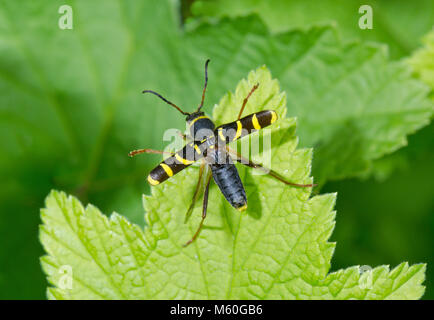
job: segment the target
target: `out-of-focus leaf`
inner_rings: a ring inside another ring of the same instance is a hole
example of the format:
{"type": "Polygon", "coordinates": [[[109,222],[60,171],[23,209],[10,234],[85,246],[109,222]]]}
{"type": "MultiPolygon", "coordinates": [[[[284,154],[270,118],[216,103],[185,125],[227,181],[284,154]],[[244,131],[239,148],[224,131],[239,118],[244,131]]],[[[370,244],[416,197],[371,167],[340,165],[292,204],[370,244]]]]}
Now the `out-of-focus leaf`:
{"type": "MultiPolygon", "coordinates": [[[[344,40],[357,39],[380,42],[388,45],[392,58],[404,57],[420,46],[420,39],[434,24],[434,3],[429,0],[417,0],[410,2],[405,0],[387,1],[372,0],[361,2],[338,0],[326,0],[318,2],[313,2],[298,0],[272,0],[268,1],[248,0],[233,1],[221,0],[199,0],[192,5],[191,10],[197,17],[222,17],[227,16],[234,17],[254,13],[258,14],[265,22],[269,28],[275,32],[279,32],[294,28],[306,28],[311,25],[326,24],[336,24],[344,40]],[[363,13],[359,13],[359,8],[366,5],[372,7],[373,19],[373,29],[361,29],[358,22],[363,13]]],[[[364,163],[365,168],[371,168],[362,174],[367,177],[372,174],[379,179],[383,180],[407,164],[408,152],[404,151],[380,161],[373,166],[368,163],[364,163]]],[[[410,149],[418,154],[429,152],[431,136],[423,133],[415,136],[412,141],[419,146],[410,149]]],[[[429,58],[428,48],[418,55],[424,55],[429,58]]],[[[429,70],[424,70],[425,77],[429,77],[429,70]]],[[[425,128],[424,132],[432,132],[433,126],[430,130],[425,128]]],[[[329,148],[329,153],[333,154],[334,150],[329,148]]],[[[416,64],[424,62],[412,60],[416,64]]],[[[428,63],[433,60],[423,59],[428,63]]],[[[346,164],[340,162],[339,167],[346,164]]]]}
{"type": "Polygon", "coordinates": [[[270,0],[266,1],[256,0],[240,0],[236,1],[226,0],[199,0],[194,3],[191,9],[196,16],[207,16],[218,17],[229,16],[233,17],[253,13],[258,14],[272,31],[276,32],[285,31],[291,28],[305,28],[310,25],[327,24],[337,24],[344,39],[360,39],[366,41],[374,41],[388,44],[393,58],[405,56],[419,46],[419,40],[434,24],[434,3],[430,0],[417,0],[413,1],[401,0],[388,1],[374,0],[369,0],[361,2],[356,1],[338,0],[305,1],[301,0],[270,0]],[[358,9],[363,5],[369,5],[372,9],[373,29],[361,29],[358,22],[362,15],[358,9]]]}
{"type": "Polygon", "coordinates": [[[426,82],[434,91],[434,30],[433,30],[423,38],[424,47],[416,51],[408,61],[415,71],[417,76],[423,81],[426,82]]]}
{"type": "MultiPolygon", "coordinates": [[[[191,36],[196,40],[196,47],[210,53],[209,56],[223,57],[235,49],[239,53],[226,62],[231,68],[222,78],[226,83],[230,83],[233,76],[246,65],[250,65],[257,60],[263,61],[278,78],[288,97],[288,114],[297,116],[302,146],[318,146],[314,162],[314,173],[318,181],[342,178],[357,175],[367,170],[373,160],[406,145],[406,135],[427,124],[433,110],[433,105],[426,97],[428,90],[423,84],[411,78],[408,66],[402,62],[388,62],[384,48],[359,44],[344,44],[340,42],[332,28],[313,28],[305,32],[297,30],[274,36],[262,37],[266,31],[253,16],[237,20],[237,25],[231,19],[221,22],[218,29],[213,25],[204,25],[196,30],[191,36]],[[201,47],[202,41],[210,38],[219,45],[201,47]],[[232,34],[232,42],[226,42],[224,38],[219,37],[219,33],[232,34]]],[[[214,65],[217,70],[224,67],[220,60],[214,65]]]]}
{"type": "MultiPolygon", "coordinates": [[[[419,163],[424,160],[428,163],[433,163],[434,159],[434,124],[432,123],[414,135],[409,137],[409,146],[403,149],[398,152],[384,158],[376,161],[373,167],[372,173],[377,179],[382,180],[389,178],[391,174],[397,173],[410,169],[414,163],[419,163]]],[[[412,67],[415,77],[426,83],[431,89],[430,97],[434,100],[434,31],[430,31],[423,39],[424,46],[413,53],[410,57],[404,60],[412,67]]]]}

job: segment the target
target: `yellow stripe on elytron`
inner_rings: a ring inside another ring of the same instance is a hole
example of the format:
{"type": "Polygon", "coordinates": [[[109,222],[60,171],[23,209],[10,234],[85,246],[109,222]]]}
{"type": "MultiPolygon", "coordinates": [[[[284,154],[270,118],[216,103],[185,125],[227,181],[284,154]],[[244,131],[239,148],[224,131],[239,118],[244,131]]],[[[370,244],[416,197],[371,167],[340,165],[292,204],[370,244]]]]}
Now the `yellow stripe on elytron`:
{"type": "Polygon", "coordinates": [[[274,123],[277,119],[277,115],[275,111],[271,111],[272,118],[271,119],[270,124],[274,123]]]}
{"type": "Polygon", "coordinates": [[[237,208],[238,211],[242,212],[246,210],[247,208],[247,204],[246,204],[241,207],[237,208]]]}
{"type": "Polygon", "coordinates": [[[171,168],[166,164],[165,163],[161,163],[160,165],[169,177],[173,176],[173,172],[171,168]]]}
{"type": "Polygon", "coordinates": [[[198,155],[199,154],[200,156],[201,152],[201,151],[199,147],[195,144],[194,143],[194,147],[198,155]]]}
{"type": "Polygon", "coordinates": [[[221,128],[220,127],[218,131],[219,137],[220,137],[222,141],[226,141],[226,139],[224,135],[223,134],[223,129],[221,128]]]}
{"type": "Polygon", "coordinates": [[[156,180],[154,180],[149,174],[147,179],[149,183],[150,184],[154,186],[159,184],[160,182],[156,180]]]}
{"type": "Polygon", "coordinates": [[[242,131],[242,125],[240,121],[238,119],[237,124],[237,129],[235,137],[234,136],[233,141],[237,140],[241,135],[242,131]]]}
{"type": "Polygon", "coordinates": [[[261,127],[256,116],[256,114],[253,114],[252,121],[252,123],[254,127],[256,130],[260,130],[261,128],[261,127]]]}
{"type": "Polygon", "coordinates": [[[202,119],[210,119],[206,116],[200,116],[196,118],[189,124],[189,127],[193,126],[193,125],[197,120],[202,119]]]}
{"type": "Polygon", "coordinates": [[[188,165],[194,163],[194,161],[188,160],[183,158],[177,154],[175,154],[175,157],[177,160],[185,165],[188,165]]]}

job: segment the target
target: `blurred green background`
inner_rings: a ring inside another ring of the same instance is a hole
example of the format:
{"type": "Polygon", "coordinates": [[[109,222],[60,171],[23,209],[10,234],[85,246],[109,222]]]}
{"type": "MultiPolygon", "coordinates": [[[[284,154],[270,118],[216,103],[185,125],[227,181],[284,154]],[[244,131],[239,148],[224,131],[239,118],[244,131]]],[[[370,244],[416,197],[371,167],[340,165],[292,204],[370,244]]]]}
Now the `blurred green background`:
{"type": "MultiPolygon", "coordinates": [[[[364,1],[331,0],[323,1],[190,1],[113,1],[91,0],[61,1],[1,0],[0,5],[0,207],[0,299],[44,299],[47,284],[38,262],[43,251],[38,239],[39,211],[48,192],[54,188],[79,196],[84,203],[93,203],[106,213],[116,211],[126,216],[134,223],[144,225],[141,195],[150,191],[145,179],[147,173],[159,160],[159,156],[152,155],[128,159],[127,154],[130,150],[142,147],[162,149],[167,142],[162,141],[163,132],[170,127],[184,128],[184,119],[153,97],[139,94],[145,88],[157,90],[185,109],[191,109],[199,103],[203,78],[203,61],[211,57],[209,86],[205,111],[210,113],[213,105],[249,71],[264,62],[259,61],[241,66],[225,66],[235,57],[210,56],[206,48],[215,40],[203,32],[189,34],[201,20],[215,22],[222,17],[258,14],[272,33],[318,25],[333,24],[343,41],[377,42],[387,46],[392,60],[406,59],[422,46],[421,40],[434,26],[434,3],[428,0],[364,1]],[[371,4],[374,14],[374,29],[362,30],[357,26],[361,4],[371,4]],[[58,7],[68,3],[73,9],[73,30],[58,29],[58,7]]],[[[319,192],[338,192],[336,228],[330,240],[338,242],[332,262],[332,270],[354,265],[396,265],[403,261],[428,263],[425,300],[434,298],[433,246],[434,242],[434,127],[432,123],[409,137],[408,146],[375,161],[362,176],[326,182],[319,192]]]]}

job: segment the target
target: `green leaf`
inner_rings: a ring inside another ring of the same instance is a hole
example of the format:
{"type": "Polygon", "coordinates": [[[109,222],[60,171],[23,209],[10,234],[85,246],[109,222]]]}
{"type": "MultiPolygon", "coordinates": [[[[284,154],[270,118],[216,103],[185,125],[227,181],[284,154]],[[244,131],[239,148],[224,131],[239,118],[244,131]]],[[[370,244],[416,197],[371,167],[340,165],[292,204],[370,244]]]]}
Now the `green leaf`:
{"type": "Polygon", "coordinates": [[[425,36],[423,41],[425,46],[422,48],[416,51],[408,61],[412,66],[416,74],[420,79],[426,83],[434,90],[434,29],[430,33],[425,36]]]}
{"type": "Polygon", "coordinates": [[[372,159],[403,145],[406,135],[423,125],[431,112],[425,106],[425,92],[395,65],[390,65],[382,50],[360,44],[348,46],[341,43],[332,28],[316,28],[273,36],[258,18],[252,17],[224,21],[180,30],[176,2],[167,0],[155,1],[118,0],[70,1],[59,0],[21,1],[4,0],[0,4],[0,148],[5,156],[0,158],[0,219],[0,260],[8,262],[0,265],[3,282],[10,289],[0,293],[1,297],[31,298],[42,293],[43,282],[36,261],[42,249],[33,241],[37,232],[38,217],[36,213],[49,189],[61,189],[77,196],[85,203],[94,203],[105,212],[120,211],[134,223],[144,224],[139,196],[148,190],[144,178],[157,160],[156,156],[140,157],[132,160],[126,156],[129,151],[141,147],[162,149],[165,143],[162,139],[164,131],[170,127],[183,128],[184,119],[155,97],[139,94],[144,88],[156,90],[187,110],[192,110],[198,105],[203,84],[203,64],[206,58],[212,58],[205,110],[210,112],[212,106],[250,70],[266,64],[288,94],[289,114],[298,117],[302,145],[309,147],[320,145],[325,151],[318,150],[313,166],[318,181],[354,175],[366,169],[372,159]],[[362,100],[365,109],[377,108],[375,101],[392,112],[374,121],[361,122],[359,132],[339,140],[340,133],[347,129],[346,122],[329,120],[319,123],[325,111],[331,116],[338,114],[351,114],[350,125],[357,122],[362,100]],[[59,7],[67,3],[73,7],[74,30],[62,30],[57,27],[59,7]],[[16,255],[14,260],[8,259],[12,253],[16,255]],[[364,132],[364,125],[373,128],[364,132]]]}
{"type": "MultiPolygon", "coordinates": [[[[194,2],[191,8],[192,13],[198,18],[220,17],[235,17],[253,13],[259,15],[266,25],[274,32],[281,32],[296,28],[307,28],[313,25],[336,25],[342,38],[346,41],[355,39],[380,42],[387,45],[392,58],[401,58],[409,55],[420,46],[420,38],[434,26],[434,3],[429,0],[417,0],[413,1],[399,0],[391,1],[369,0],[362,3],[356,1],[334,0],[311,1],[295,0],[271,0],[267,1],[249,0],[232,1],[228,0],[200,0],[194,2]],[[358,10],[363,4],[372,7],[373,29],[361,29],[358,24],[359,19],[362,15],[358,10]]],[[[358,159],[358,168],[347,168],[351,171],[359,171],[361,176],[368,177],[372,175],[380,180],[384,180],[393,173],[399,170],[406,161],[414,162],[414,152],[413,148],[409,151],[410,159],[402,152],[382,160],[380,156],[378,161],[373,163],[368,159],[360,161],[361,156],[358,145],[364,142],[351,137],[351,141],[343,140],[342,144],[325,146],[324,150],[317,150],[314,162],[314,171],[316,176],[323,175],[328,175],[328,169],[322,172],[323,165],[322,160],[323,156],[329,162],[333,155],[344,150],[348,155],[345,160],[336,159],[335,170],[341,171],[334,178],[342,178],[352,175],[345,172],[349,163],[351,167],[356,164],[348,159],[352,157],[358,159]]],[[[428,64],[433,61],[428,48],[419,52],[412,60],[417,73],[424,73],[425,81],[431,76],[428,64]],[[421,70],[425,65],[429,69],[421,70]]],[[[419,153],[428,153],[430,145],[422,141],[423,146],[418,148],[419,153]]],[[[352,127],[347,128],[338,133],[339,136],[351,135],[352,127]]],[[[417,144],[425,138],[416,137],[413,141],[417,144]]],[[[400,146],[407,146],[406,138],[400,146]]],[[[430,139],[430,129],[426,136],[430,139]]]]}
{"type": "Polygon", "coordinates": [[[434,3],[429,0],[416,0],[411,2],[404,0],[385,1],[377,0],[367,0],[362,3],[354,1],[338,0],[307,1],[299,0],[270,0],[266,1],[256,0],[240,0],[236,1],[226,0],[200,0],[193,3],[191,10],[196,16],[219,17],[229,16],[234,17],[254,13],[259,15],[273,32],[280,32],[295,28],[305,28],[309,26],[330,24],[337,25],[342,36],[346,40],[359,39],[365,41],[374,41],[388,44],[393,58],[400,57],[408,55],[419,46],[419,40],[434,24],[434,3]],[[372,7],[373,29],[361,29],[358,24],[359,19],[362,15],[358,9],[363,5],[368,5],[372,7]]]}
{"type": "MultiPolygon", "coordinates": [[[[152,189],[152,195],[144,197],[147,225],[143,231],[115,212],[109,219],[90,204],[86,210],[76,198],[54,191],[47,197],[46,207],[41,214],[43,222],[40,231],[40,238],[48,255],[42,258],[42,265],[52,286],[48,290],[48,297],[58,299],[339,299],[416,299],[422,297],[425,264],[418,264],[410,267],[405,262],[391,271],[385,266],[374,268],[361,276],[358,266],[328,274],[335,244],[327,241],[335,225],[335,193],[311,197],[311,188],[292,188],[268,176],[255,174],[247,167],[238,167],[245,185],[249,206],[246,212],[240,214],[227,203],[215,185],[211,187],[208,214],[204,228],[196,242],[185,248],[181,247],[194,233],[200,219],[200,204],[196,207],[188,224],[183,224],[184,214],[190,202],[198,173],[193,167],[186,169],[163,184],[152,189]],[[57,286],[63,275],[58,269],[65,265],[71,267],[73,280],[72,289],[67,289],[57,286]]],[[[307,183],[312,181],[310,175],[311,149],[297,149],[298,139],[295,135],[295,118],[285,118],[285,95],[280,92],[277,80],[272,80],[268,69],[262,67],[248,75],[247,79],[240,82],[235,92],[224,97],[215,109],[215,114],[219,120],[228,115],[236,117],[241,102],[255,83],[261,84],[248,103],[247,110],[259,105],[261,109],[275,108],[280,120],[271,126],[272,151],[272,168],[292,181],[307,183]]]]}
{"type": "MultiPolygon", "coordinates": [[[[434,140],[432,139],[434,131],[434,123],[432,123],[420,131],[409,139],[409,146],[391,155],[378,160],[375,162],[371,172],[366,174],[375,176],[378,180],[383,181],[391,176],[391,174],[404,169],[409,168],[418,161],[423,162],[424,160],[431,165],[434,158],[434,140]]],[[[433,30],[423,37],[424,46],[415,51],[412,55],[404,60],[412,67],[415,77],[428,85],[431,89],[430,97],[434,102],[434,30],[433,30]]],[[[417,184],[414,180],[413,183],[417,184]]]]}
{"type": "Polygon", "coordinates": [[[338,179],[354,176],[366,172],[374,160],[394,151],[407,143],[406,136],[429,123],[434,106],[426,97],[429,91],[423,84],[411,78],[409,68],[404,62],[387,62],[386,48],[352,43],[347,45],[339,41],[334,29],[328,27],[312,28],[305,32],[297,30],[274,36],[261,37],[260,33],[266,32],[255,17],[247,17],[236,21],[226,20],[221,22],[219,30],[232,35],[241,33],[238,37],[234,37],[230,45],[223,40],[219,42],[217,31],[213,25],[204,25],[196,30],[195,37],[209,35],[219,46],[211,51],[209,47],[200,47],[200,42],[195,46],[210,52],[210,56],[224,56],[224,51],[230,51],[229,46],[234,46],[241,53],[231,58],[230,66],[235,66],[230,72],[230,76],[236,72],[236,66],[250,65],[254,61],[259,60],[266,64],[279,80],[288,97],[288,114],[296,116],[299,122],[299,134],[303,146],[317,146],[314,167],[315,175],[320,182],[330,179],[338,179]]]}

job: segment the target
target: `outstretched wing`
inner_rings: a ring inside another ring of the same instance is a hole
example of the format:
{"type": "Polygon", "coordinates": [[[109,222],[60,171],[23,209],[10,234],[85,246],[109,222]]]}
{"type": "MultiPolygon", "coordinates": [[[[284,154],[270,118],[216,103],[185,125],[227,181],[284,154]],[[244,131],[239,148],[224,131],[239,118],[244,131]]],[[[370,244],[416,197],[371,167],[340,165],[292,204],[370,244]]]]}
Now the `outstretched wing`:
{"type": "Polygon", "coordinates": [[[178,151],[171,156],[167,158],[151,171],[147,179],[150,185],[154,186],[160,184],[174,175],[178,173],[192,164],[199,159],[203,158],[203,146],[192,142],[190,142],[184,146],[184,148],[178,151]]]}
{"type": "Polygon", "coordinates": [[[218,136],[218,141],[228,143],[234,141],[270,125],[276,121],[278,117],[275,111],[271,110],[265,110],[255,113],[251,114],[233,122],[221,125],[215,129],[215,135],[218,136]]]}

